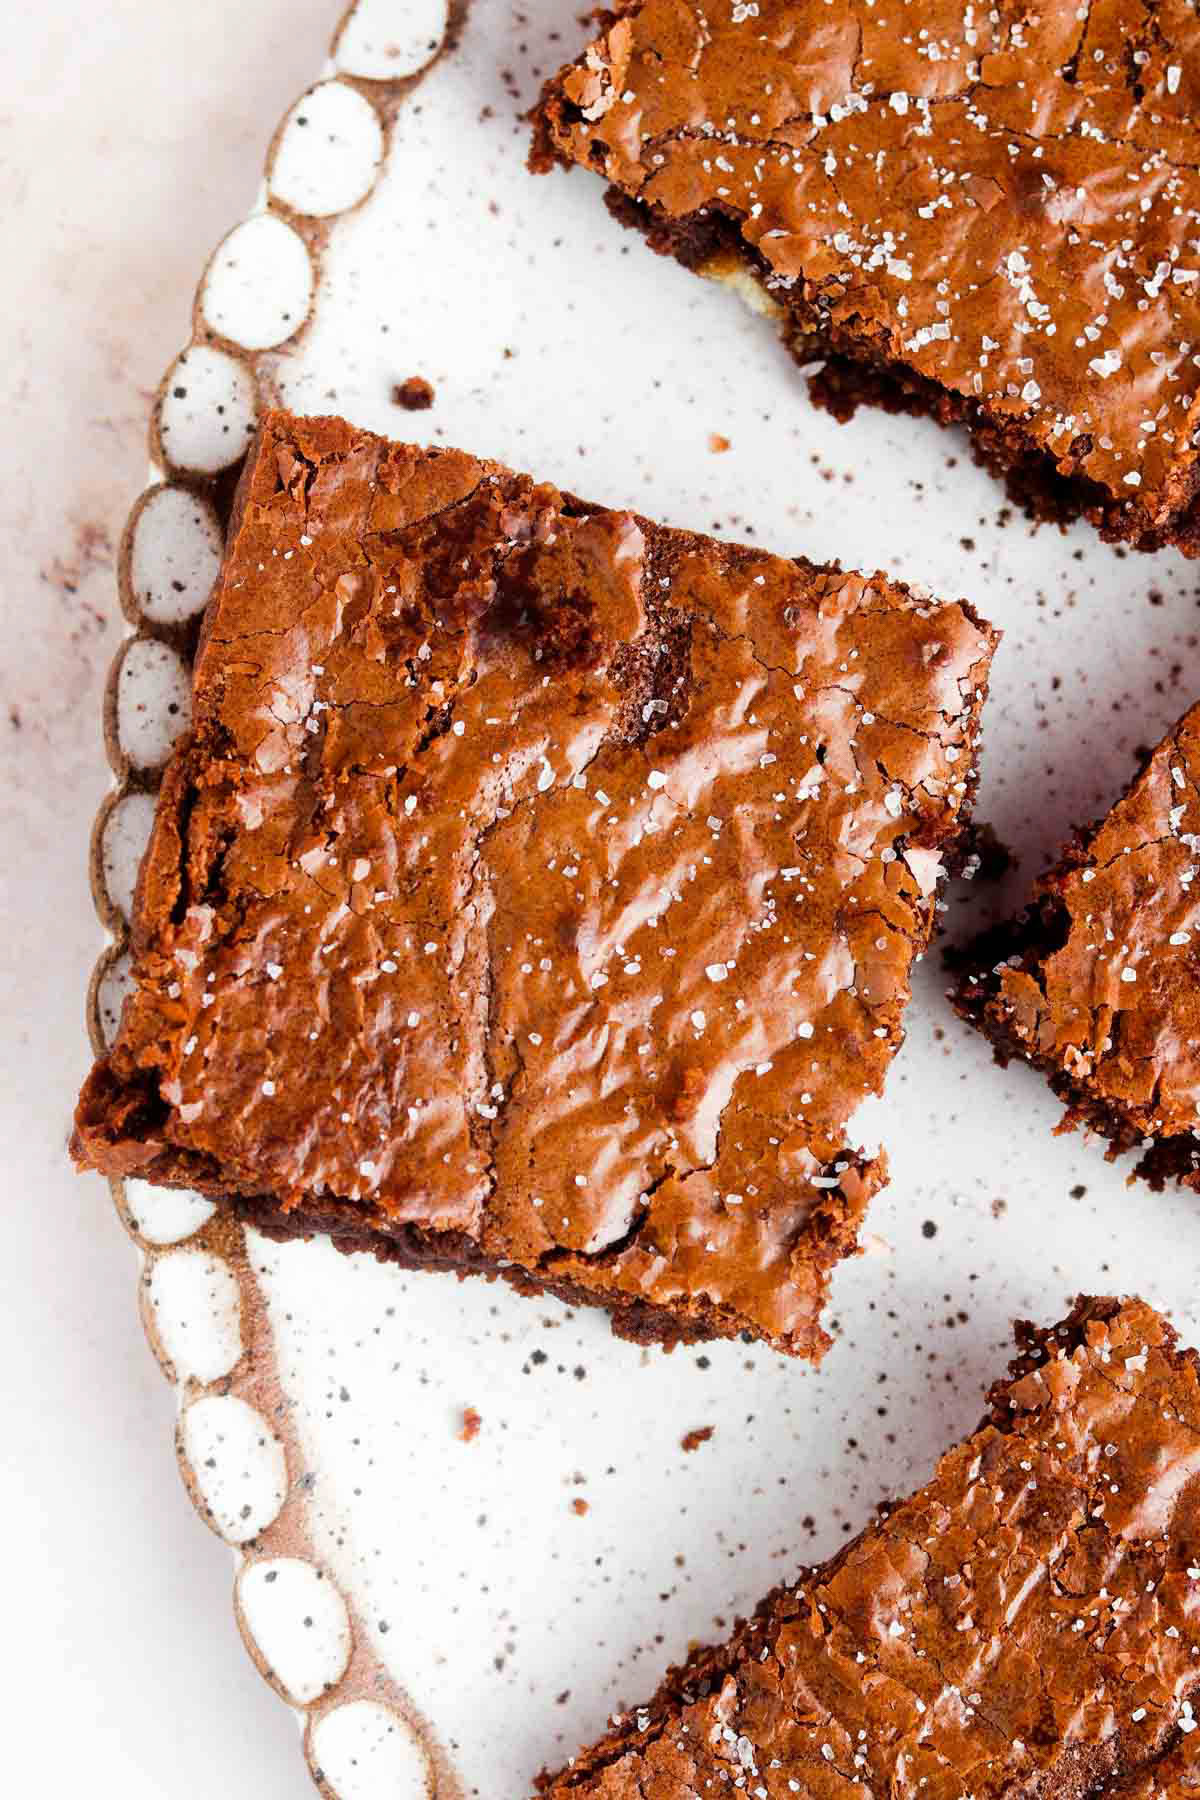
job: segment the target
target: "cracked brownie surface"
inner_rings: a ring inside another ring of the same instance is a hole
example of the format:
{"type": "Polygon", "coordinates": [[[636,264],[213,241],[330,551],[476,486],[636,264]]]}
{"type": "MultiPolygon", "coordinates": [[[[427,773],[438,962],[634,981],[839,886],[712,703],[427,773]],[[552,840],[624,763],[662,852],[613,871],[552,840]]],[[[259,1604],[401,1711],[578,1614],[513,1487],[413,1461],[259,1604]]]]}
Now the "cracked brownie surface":
{"type": "Polygon", "coordinates": [[[610,1734],[540,1786],[554,1800],[701,1800],[737,1793],[763,1800],[883,1795],[915,1800],[1182,1800],[1200,1789],[1200,1751],[1192,1702],[1200,1677],[1200,1391],[1195,1351],[1178,1349],[1172,1328],[1140,1300],[1080,1299],[1066,1321],[1048,1331],[1017,1325],[1018,1354],[1009,1378],[990,1389],[988,1413],[978,1432],[943,1457],[925,1489],[892,1506],[830,1562],[771,1594],[724,1648],[701,1650],[669,1674],[652,1702],[614,1720],[610,1734]]]}
{"type": "Polygon", "coordinates": [[[1037,512],[1087,514],[1107,537],[1200,554],[1200,13],[1190,0],[1047,0],[987,7],[931,0],[619,0],[582,56],[547,83],[537,113],[532,167],[580,163],[605,176],[616,216],[644,230],[652,246],[706,273],[730,279],[781,320],[801,359],[830,358],[813,391],[844,415],[864,398],[969,424],[978,451],[1037,512]]]}
{"type": "Polygon", "coordinates": [[[954,955],[959,974],[954,998],[958,1010],[990,1038],[1002,1063],[1019,1056],[1045,1072],[1068,1109],[1060,1130],[1082,1123],[1110,1141],[1110,1155],[1141,1147],[1137,1172],[1159,1188],[1171,1177],[1200,1190],[1200,889],[1200,706],[1191,709],[1155,750],[1127,792],[1099,824],[1078,835],[1059,862],[1042,876],[1025,911],[954,955]]]}
{"type": "Polygon", "coordinates": [[[245,470],[195,669],[194,728],[167,771],[135,903],[133,988],[114,1044],[84,1086],[74,1150],[83,1165],[219,1193],[271,1231],[320,1232],[406,1263],[504,1274],[518,1286],[608,1306],[619,1332],[664,1342],[745,1331],[812,1358],[828,1344],[818,1320],[831,1267],[849,1253],[884,1162],[846,1145],[846,1125],[864,1095],[878,1091],[899,1042],[912,960],[929,941],[940,862],[964,823],[993,634],[962,604],[944,605],[907,588],[658,527],[628,512],[601,510],[461,452],[393,445],[341,422],[268,415],[245,470]]]}

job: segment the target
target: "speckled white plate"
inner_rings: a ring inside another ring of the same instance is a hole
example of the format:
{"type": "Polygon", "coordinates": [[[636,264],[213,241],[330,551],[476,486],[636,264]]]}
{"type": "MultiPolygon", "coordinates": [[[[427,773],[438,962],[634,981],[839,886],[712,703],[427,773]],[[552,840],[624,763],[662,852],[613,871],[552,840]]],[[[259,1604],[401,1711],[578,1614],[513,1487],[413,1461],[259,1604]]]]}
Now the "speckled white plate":
{"type": "MultiPolygon", "coordinates": [[[[893,1183],[873,1208],[867,1254],[835,1281],[836,1346],[818,1373],[735,1342],[666,1356],[613,1341],[602,1318],[449,1277],[401,1274],[311,1243],[278,1247],[228,1224],[201,1199],[128,1184],[116,1201],[141,1253],[146,1330],[180,1401],[179,1462],[202,1517],[236,1549],[235,1618],[257,1667],[303,1719],[309,1768],[340,1800],[520,1799],[620,1704],[644,1698],[691,1641],[720,1635],[769,1585],[840,1544],[879,1499],[923,1480],[939,1450],[975,1423],[1016,1314],[1055,1318],[1076,1290],[1138,1289],[1198,1337],[1196,1199],[1135,1188],[1081,1136],[1051,1137],[1059,1110],[1042,1081],[1018,1067],[1003,1073],[948,1009],[936,955],[918,971],[908,1042],[860,1134],[889,1144],[893,1183]],[[707,1425],[714,1435],[690,1454],[680,1438],[707,1425]],[[460,1436],[465,1409],[481,1415],[474,1438],[460,1436]]],[[[499,0],[477,0],[448,33],[442,0],[361,0],[342,23],[328,70],[279,127],[259,209],[220,244],[199,285],[192,341],[163,381],[152,436],[156,480],[135,508],[121,561],[122,600],[132,628],[110,683],[105,731],[118,784],[96,827],[97,906],[113,937],[92,989],[95,1042],[111,1034],[123,991],[128,904],[161,763],[188,716],[187,660],[221,550],[218,498],[267,395],[403,436],[463,444],[610,504],[630,503],[667,521],[891,572],[970,599],[1008,634],[996,660],[979,809],[1022,859],[1003,887],[952,892],[946,924],[958,936],[1014,902],[1071,825],[1102,810],[1128,781],[1137,747],[1152,743],[1200,692],[1200,566],[1134,556],[1015,517],[954,434],[865,411],[846,428],[817,412],[771,328],[726,293],[656,259],[606,215],[598,183],[582,175],[529,178],[519,113],[582,34],[554,0],[513,12],[499,0]],[[392,397],[412,374],[435,385],[433,409],[410,415],[392,397]]]]}

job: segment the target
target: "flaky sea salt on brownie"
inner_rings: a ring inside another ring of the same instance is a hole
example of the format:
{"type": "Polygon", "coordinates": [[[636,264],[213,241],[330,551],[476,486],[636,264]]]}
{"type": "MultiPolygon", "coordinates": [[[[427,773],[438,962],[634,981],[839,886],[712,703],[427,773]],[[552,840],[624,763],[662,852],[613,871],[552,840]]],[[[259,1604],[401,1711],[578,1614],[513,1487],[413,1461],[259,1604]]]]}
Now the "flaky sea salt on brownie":
{"type": "Polygon", "coordinates": [[[699,1651],[668,1675],[654,1699],[615,1721],[610,1734],[541,1786],[555,1800],[707,1800],[738,1793],[764,1800],[890,1797],[894,1800],[1180,1800],[1200,1789],[1200,1749],[1193,1706],[1200,1677],[1200,1384],[1195,1351],[1178,1349],[1172,1328],[1141,1301],[1080,1299],[1067,1321],[1047,1331],[1022,1324],[1010,1378],[994,1385],[980,1430],[942,1458],[928,1487],[891,1508],[829,1563],[776,1590],[724,1648],[699,1651]]]}
{"type": "Polygon", "coordinates": [[[954,956],[960,973],[954,996],[959,1011],[989,1037],[1001,1062],[1021,1056],[1046,1073],[1068,1110],[1059,1130],[1082,1124],[1109,1140],[1110,1156],[1139,1147],[1143,1153],[1135,1170],[1160,1189],[1172,1177],[1200,1190],[1200,706],[1193,708],[1158,746],[1129,789],[1102,821],[1076,837],[1057,864],[1039,878],[1027,909],[954,956]]]}
{"type": "Polygon", "coordinates": [[[502,1273],[517,1286],[608,1307],[618,1332],[664,1342],[746,1331],[812,1358],[828,1343],[818,1320],[831,1267],[854,1250],[861,1216],[885,1166],[847,1144],[846,1126],[899,1047],[911,963],[929,941],[942,853],[956,842],[972,790],[976,734],[994,636],[968,609],[892,584],[709,540],[582,502],[464,453],[393,445],[344,423],[270,415],[250,453],[195,670],[194,729],[167,771],[135,904],[133,986],[114,1045],[85,1084],[75,1147],[83,1166],[202,1188],[274,1232],[324,1233],[408,1265],[502,1273]]]}
{"type": "Polygon", "coordinates": [[[849,412],[863,396],[968,422],[979,451],[1038,511],[1088,514],[1109,538],[1200,553],[1200,11],[1186,0],[989,6],[908,0],[620,0],[584,54],[547,83],[537,113],[533,167],[581,163],[606,177],[617,216],[643,229],[653,247],[736,284],[779,317],[800,358],[832,358],[817,388],[835,410],[849,412]]]}

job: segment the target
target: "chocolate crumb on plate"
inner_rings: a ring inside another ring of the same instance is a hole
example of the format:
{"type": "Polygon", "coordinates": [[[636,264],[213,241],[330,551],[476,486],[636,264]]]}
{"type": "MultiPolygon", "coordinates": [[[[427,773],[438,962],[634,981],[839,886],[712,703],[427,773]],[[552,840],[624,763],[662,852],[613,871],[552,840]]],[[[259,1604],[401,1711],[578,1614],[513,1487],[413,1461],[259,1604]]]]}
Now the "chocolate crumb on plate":
{"type": "Polygon", "coordinates": [[[397,384],[393,389],[392,397],[395,404],[408,411],[421,411],[429,409],[434,404],[435,388],[426,378],[414,375],[397,384]]]}

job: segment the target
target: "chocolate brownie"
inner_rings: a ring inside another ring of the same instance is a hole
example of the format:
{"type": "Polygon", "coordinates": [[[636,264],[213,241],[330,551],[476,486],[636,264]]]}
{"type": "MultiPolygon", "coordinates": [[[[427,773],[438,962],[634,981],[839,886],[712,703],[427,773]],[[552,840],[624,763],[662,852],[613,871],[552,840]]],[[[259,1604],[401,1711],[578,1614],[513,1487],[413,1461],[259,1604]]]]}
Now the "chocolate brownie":
{"type": "Polygon", "coordinates": [[[1000,1062],[1021,1056],[1048,1075],[1053,1089],[1069,1108],[1059,1130],[1082,1124],[1109,1140],[1111,1157],[1139,1146],[1143,1153],[1135,1169],[1158,1189],[1172,1177],[1200,1191],[1200,890],[1200,711],[1198,705],[1162,740],[1127,792],[1100,823],[1077,835],[1058,863],[1038,880],[1026,911],[977,939],[953,959],[960,972],[954,996],[957,1009],[991,1039],[1000,1062]]]}
{"type": "Polygon", "coordinates": [[[1088,516],[1109,539],[1200,554],[1200,11],[1186,0],[1044,0],[1037,8],[884,0],[721,0],[691,7],[678,0],[620,0],[582,56],[547,83],[536,113],[532,167],[580,163],[605,176],[616,216],[644,231],[652,246],[707,274],[728,279],[779,320],[801,360],[828,358],[816,395],[844,416],[864,397],[968,425],[978,452],[1036,512],[1088,516]]]}
{"type": "Polygon", "coordinates": [[[195,668],[194,728],[167,770],[135,902],[133,984],[115,1043],[85,1083],[75,1150],[81,1166],[201,1188],[275,1233],[322,1233],[408,1265],[502,1274],[520,1288],[607,1306],[619,1332],[665,1342],[749,1331],[798,1356],[817,1357],[828,1341],[818,1322],[831,1267],[850,1252],[884,1162],[846,1145],[845,1127],[863,1096],[877,1091],[899,1042],[912,962],[929,940],[942,855],[954,845],[972,791],[976,736],[994,636],[963,604],[939,604],[917,590],[660,527],[627,511],[604,510],[462,452],[395,445],[334,419],[306,420],[269,415],[248,459],[195,668]]]}
{"type": "Polygon", "coordinates": [[[981,1428],[943,1458],[925,1489],[891,1507],[832,1561],[777,1589],[722,1649],[702,1649],[668,1675],[653,1700],[614,1721],[610,1734],[540,1786],[553,1800],[702,1800],[733,1793],[771,1800],[890,1796],[895,1800],[1085,1800],[1085,1796],[1180,1800],[1200,1789],[1200,1753],[1193,1704],[1200,1678],[1200,1387],[1196,1352],[1178,1349],[1171,1326],[1139,1300],[1080,1299],[1067,1321],[1047,1331],[1020,1324],[1012,1374],[992,1388],[981,1428]]]}

